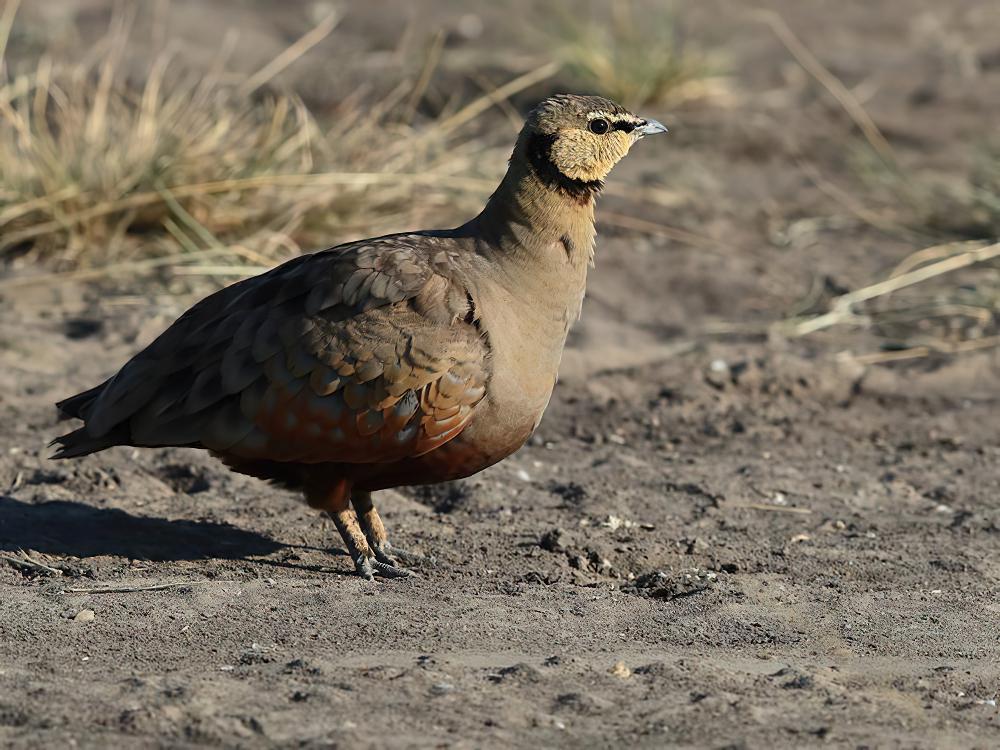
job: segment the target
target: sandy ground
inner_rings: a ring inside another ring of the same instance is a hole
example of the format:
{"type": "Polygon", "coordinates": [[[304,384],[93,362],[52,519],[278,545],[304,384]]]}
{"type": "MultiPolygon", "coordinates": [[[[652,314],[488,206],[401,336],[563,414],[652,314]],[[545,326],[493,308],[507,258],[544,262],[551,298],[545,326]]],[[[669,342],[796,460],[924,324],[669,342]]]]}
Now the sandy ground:
{"type": "MultiPolygon", "coordinates": [[[[664,215],[610,196],[600,208],[660,220],[712,237],[717,246],[697,248],[605,226],[582,322],[571,337],[559,388],[537,436],[514,458],[474,478],[446,487],[383,493],[382,512],[398,543],[436,558],[410,579],[370,584],[355,577],[334,530],[287,493],[227,472],[198,451],[117,449],[73,463],[49,462],[45,443],[61,431],[52,402],[101,380],[181,312],[189,301],[136,290],[61,285],[0,293],[0,487],[0,554],[18,558],[21,549],[62,576],[0,564],[0,745],[15,747],[645,747],[995,747],[1000,737],[1000,552],[1000,361],[994,353],[867,369],[838,367],[832,355],[839,347],[867,350],[874,344],[862,335],[791,345],[753,332],[791,310],[817,277],[849,289],[885,271],[914,248],[859,222],[802,175],[802,153],[850,188],[843,146],[852,129],[841,111],[809,86],[772,34],[714,5],[692,15],[726,19],[704,27],[735,59],[740,105],[666,114],[674,132],[612,175],[621,184],[648,182],[679,192],[677,207],[664,215]]],[[[776,3],[810,46],[847,84],[875,87],[867,106],[915,167],[963,169],[967,144],[1000,115],[1000,65],[968,79],[953,60],[955,38],[988,62],[1000,52],[985,2],[909,3],[845,3],[817,17],[818,3],[776,3]]]]}

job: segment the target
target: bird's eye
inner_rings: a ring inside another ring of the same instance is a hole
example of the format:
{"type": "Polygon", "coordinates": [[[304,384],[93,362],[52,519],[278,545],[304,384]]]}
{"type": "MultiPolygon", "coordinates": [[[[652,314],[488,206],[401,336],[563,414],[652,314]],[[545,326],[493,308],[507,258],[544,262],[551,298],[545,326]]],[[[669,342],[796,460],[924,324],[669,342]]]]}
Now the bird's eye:
{"type": "Polygon", "coordinates": [[[596,134],[606,134],[610,129],[610,124],[608,120],[603,118],[596,118],[589,121],[588,127],[590,131],[596,134]]]}

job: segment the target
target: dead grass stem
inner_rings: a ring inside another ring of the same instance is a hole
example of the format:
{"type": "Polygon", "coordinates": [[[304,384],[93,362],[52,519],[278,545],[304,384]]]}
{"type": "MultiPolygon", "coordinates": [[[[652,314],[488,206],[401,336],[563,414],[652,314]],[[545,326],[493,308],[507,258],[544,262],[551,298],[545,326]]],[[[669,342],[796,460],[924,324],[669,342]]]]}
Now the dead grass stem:
{"type": "Polygon", "coordinates": [[[793,57],[840,105],[862,133],[871,146],[887,164],[896,165],[897,160],[893,149],[876,124],[858,100],[842,82],[822,64],[819,60],[795,34],[779,13],[768,10],[758,10],[755,15],[763,22],[768,25],[793,57]]]}
{"type": "Polygon", "coordinates": [[[953,354],[995,347],[1000,341],[1000,274],[995,264],[1000,257],[1000,243],[960,242],[933,246],[910,254],[887,278],[834,298],[824,313],[799,317],[784,321],[776,329],[781,335],[798,338],[840,326],[869,328],[885,342],[887,351],[851,356],[860,363],[879,363],[926,356],[935,353],[953,354]],[[961,281],[955,278],[961,271],[977,271],[973,277],[961,281]]]}

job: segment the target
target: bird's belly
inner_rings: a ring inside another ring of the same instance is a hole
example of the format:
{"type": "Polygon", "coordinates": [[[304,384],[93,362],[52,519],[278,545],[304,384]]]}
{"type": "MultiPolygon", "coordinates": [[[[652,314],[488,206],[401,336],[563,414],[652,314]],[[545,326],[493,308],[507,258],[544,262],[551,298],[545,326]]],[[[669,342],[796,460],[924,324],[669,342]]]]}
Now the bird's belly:
{"type": "MultiPolygon", "coordinates": [[[[492,403],[484,403],[465,429],[452,440],[426,454],[389,465],[382,465],[369,476],[356,476],[354,483],[360,489],[371,491],[403,485],[426,484],[455,480],[473,475],[497,463],[517,451],[528,440],[541,417],[541,409],[530,412],[500,408],[492,403]]],[[[361,465],[354,465],[354,469],[360,473],[365,471],[361,465]]]]}
{"type": "Polygon", "coordinates": [[[487,466],[510,455],[523,446],[538,425],[548,399],[539,403],[502,406],[489,401],[481,405],[486,408],[478,410],[468,427],[452,441],[441,447],[446,449],[454,442],[456,450],[464,450],[473,454],[481,455],[488,461],[487,466]]]}

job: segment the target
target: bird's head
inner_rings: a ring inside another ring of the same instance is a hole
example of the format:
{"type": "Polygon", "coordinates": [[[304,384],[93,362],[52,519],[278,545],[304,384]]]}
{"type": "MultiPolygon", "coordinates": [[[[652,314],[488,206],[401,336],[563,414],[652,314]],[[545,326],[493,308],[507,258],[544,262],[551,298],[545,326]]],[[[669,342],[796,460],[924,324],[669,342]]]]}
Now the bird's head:
{"type": "Polygon", "coordinates": [[[614,166],[626,155],[633,144],[646,135],[667,132],[667,128],[655,120],[639,117],[612,101],[601,97],[561,94],[550,97],[539,104],[529,115],[520,138],[527,159],[536,173],[543,181],[570,192],[594,192],[614,166]]]}

